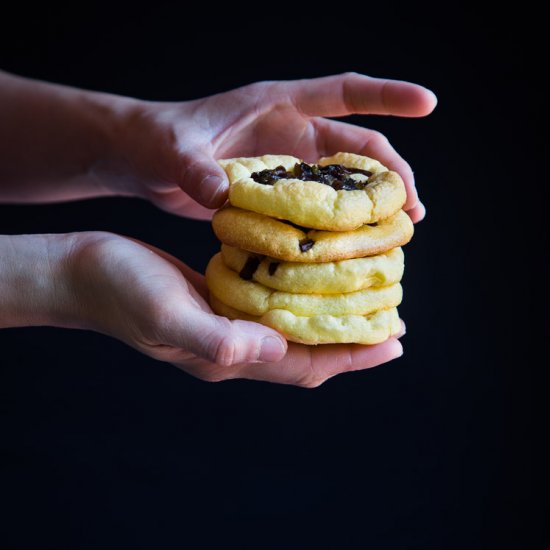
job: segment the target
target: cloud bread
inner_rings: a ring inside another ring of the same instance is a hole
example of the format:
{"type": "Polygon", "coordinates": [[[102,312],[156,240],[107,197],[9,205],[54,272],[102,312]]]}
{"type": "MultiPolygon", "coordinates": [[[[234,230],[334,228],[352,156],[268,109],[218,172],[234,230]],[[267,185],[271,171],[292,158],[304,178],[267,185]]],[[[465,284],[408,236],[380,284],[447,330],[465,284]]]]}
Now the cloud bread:
{"type": "MultiPolygon", "coordinates": [[[[315,181],[304,181],[293,178],[278,179],[273,185],[259,183],[252,178],[253,174],[281,166],[290,171],[301,159],[287,155],[266,155],[259,157],[224,159],[219,162],[226,172],[230,183],[229,194],[229,203],[240,208],[280,219],[288,220],[298,225],[316,229],[332,231],[350,231],[369,223],[373,223],[393,215],[403,206],[406,200],[406,192],[404,184],[398,173],[389,170],[379,162],[368,157],[350,153],[338,153],[330,157],[321,158],[317,163],[320,167],[334,164],[370,172],[371,176],[364,176],[363,180],[367,182],[364,188],[356,190],[335,189],[329,185],[315,181]]],[[[358,174],[354,179],[362,179],[358,174]]]]}
{"type": "Polygon", "coordinates": [[[364,225],[353,231],[340,232],[322,231],[305,228],[300,228],[262,214],[228,206],[217,211],[214,215],[212,222],[215,234],[225,244],[281,260],[292,262],[317,263],[331,262],[354,258],[376,255],[405,244],[411,240],[414,231],[413,225],[408,215],[401,210],[389,218],[380,221],[375,225],[364,225]]]}
{"type": "Polygon", "coordinates": [[[226,267],[223,261],[222,256],[219,252],[210,260],[206,272],[206,281],[211,293],[226,304],[236,309],[255,316],[260,316],[271,310],[283,309],[299,316],[331,315],[335,316],[350,315],[366,315],[375,311],[395,307],[401,303],[402,297],[402,287],[398,283],[383,287],[372,288],[348,293],[330,294],[304,294],[276,291],[256,282],[244,280],[235,272],[226,267]]]}
{"type": "Polygon", "coordinates": [[[211,305],[214,312],[232,319],[239,319],[257,322],[270,327],[280,332],[290,341],[312,345],[338,343],[353,343],[371,345],[383,342],[391,336],[399,333],[401,326],[398,313],[396,308],[382,310],[366,316],[356,315],[333,316],[329,315],[298,316],[288,311],[278,309],[272,310],[261,316],[254,316],[240,311],[225,304],[214,296],[211,296],[211,305]]]}
{"type": "Polygon", "coordinates": [[[375,286],[385,286],[401,281],[404,269],[404,255],[401,248],[396,248],[375,256],[323,263],[309,264],[294,262],[283,262],[222,244],[221,251],[224,264],[234,272],[243,273],[245,278],[251,279],[270,288],[286,292],[309,294],[333,294],[358,291],[375,286]]]}

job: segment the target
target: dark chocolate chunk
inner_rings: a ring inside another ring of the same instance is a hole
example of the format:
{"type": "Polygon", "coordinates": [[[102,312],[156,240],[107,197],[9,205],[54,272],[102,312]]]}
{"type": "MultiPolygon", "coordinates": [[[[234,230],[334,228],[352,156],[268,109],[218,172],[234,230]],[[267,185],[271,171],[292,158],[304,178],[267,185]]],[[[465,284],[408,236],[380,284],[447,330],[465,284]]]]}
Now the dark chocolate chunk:
{"type": "Polygon", "coordinates": [[[300,252],[306,252],[312,248],[314,246],[315,242],[311,239],[303,239],[299,241],[300,252]]]}
{"type": "Polygon", "coordinates": [[[270,276],[273,276],[277,270],[278,266],[279,266],[280,262],[270,262],[268,269],[268,272],[270,276]]]}
{"type": "Polygon", "coordinates": [[[266,185],[273,185],[277,180],[284,179],[298,179],[304,181],[315,181],[332,187],[336,190],[363,190],[367,182],[359,182],[350,177],[353,174],[362,174],[369,177],[373,174],[366,170],[355,168],[351,168],[336,164],[324,166],[314,165],[310,165],[303,163],[296,163],[292,169],[288,171],[282,166],[257,172],[251,174],[252,179],[257,182],[266,185]]]}
{"type": "Polygon", "coordinates": [[[366,225],[373,227],[375,227],[379,224],[376,222],[372,223],[370,223],[366,225]]]}
{"type": "Polygon", "coordinates": [[[300,180],[305,181],[309,180],[310,181],[314,180],[318,172],[317,166],[314,172],[314,167],[313,167],[305,163],[298,163],[294,166],[293,173],[293,177],[300,180]]]}
{"type": "Polygon", "coordinates": [[[247,280],[251,280],[255,272],[260,264],[260,259],[254,256],[250,256],[247,260],[244,266],[241,270],[239,274],[242,279],[247,280]]]}
{"type": "Polygon", "coordinates": [[[276,181],[280,179],[292,177],[286,170],[283,166],[279,166],[274,169],[266,169],[262,171],[258,172],[254,172],[251,176],[256,182],[266,185],[273,185],[276,181]]]}

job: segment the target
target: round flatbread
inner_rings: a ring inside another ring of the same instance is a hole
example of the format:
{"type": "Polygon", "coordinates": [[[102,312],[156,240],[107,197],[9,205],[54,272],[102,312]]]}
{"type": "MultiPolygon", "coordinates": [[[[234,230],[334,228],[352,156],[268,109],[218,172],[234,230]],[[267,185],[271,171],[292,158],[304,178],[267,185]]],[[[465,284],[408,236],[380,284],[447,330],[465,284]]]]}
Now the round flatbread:
{"type": "Polygon", "coordinates": [[[306,228],[299,228],[268,216],[229,206],[219,210],[214,214],[212,222],[215,234],[224,244],[280,260],[305,263],[324,263],[376,255],[406,244],[412,237],[414,230],[413,225],[408,215],[401,210],[389,218],[382,220],[374,225],[365,225],[353,231],[339,232],[311,230],[306,228]]]}
{"type": "Polygon", "coordinates": [[[248,252],[241,249],[222,244],[221,251],[224,264],[233,271],[239,273],[242,278],[255,281],[267,287],[285,292],[308,294],[330,294],[347,293],[378,286],[386,286],[401,281],[404,269],[404,253],[399,247],[375,256],[323,263],[310,263],[286,262],[248,252]]]}
{"type": "Polygon", "coordinates": [[[332,231],[350,231],[368,223],[373,223],[393,215],[403,206],[406,200],[406,192],[404,184],[398,173],[389,170],[375,159],[351,153],[338,153],[330,157],[321,158],[316,164],[320,166],[338,165],[353,169],[359,169],[371,174],[367,176],[359,174],[352,178],[365,184],[364,188],[353,190],[337,189],[318,181],[303,181],[294,177],[278,179],[272,184],[259,183],[254,176],[265,170],[272,170],[280,166],[289,171],[302,161],[296,157],[285,155],[266,155],[259,157],[224,159],[219,162],[226,172],[230,183],[229,194],[229,202],[234,206],[280,219],[288,220],[296,224],[311,228],[332,231]]]}
{"type": "Polygon", "coordinates": [[[360,315],[366,315],[379,310],[395,307],[401,303],[402,297],[402,286],[398,283],[383,287],[371,288],[348,293],[330,294],[304,294],[276,291],[253,281],[243,279],[235,272],[226,267],[223,261],[222,256],[219,252],[209,262],[206,272],[206,282],[211,293],[224,303],[236,309],[252,315],[260,316],[274,309],[287,310],[298,316],[329,315],[340,316],[349,314],[360,315]]]}
{"type": "Polygon", "coordinates": [[[225,304],[214,296],[211,296],[210,301],[213,311],[218,314],[233,319],[239,319],[257,322],[270,327],[282,333],[289,341],[312,345],[321,344],[346,343],[354,343],[366,345],[371,345],[383,342],[391,336],[400,333],[401,326],[397,310],[393,308],[376,312],[367,316],[354,315],[334,316],[330,315],[298,316],[286,310],[272,310],[261,316],[254,316],[240,311],[225,304]]]}

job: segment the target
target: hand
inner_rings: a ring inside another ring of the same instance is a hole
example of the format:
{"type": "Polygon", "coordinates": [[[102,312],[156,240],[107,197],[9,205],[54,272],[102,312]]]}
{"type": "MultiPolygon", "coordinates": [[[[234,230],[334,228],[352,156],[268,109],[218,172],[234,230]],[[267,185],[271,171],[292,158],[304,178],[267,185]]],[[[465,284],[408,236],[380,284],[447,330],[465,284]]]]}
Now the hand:
{"type": "Polygon", "coordinates": [[[418,198],[411,169],[381,133],[323,117],[340,117],[356,113],[418,117],[428,115],[436,105],[436,96],[425,88],[411,83],[372,78],[354,73],[306,80],[257,83],[199,100],[180,103],[158,103],[138,101],[132,104],[124,131],[119,134],[113,148],[114,154],[112,162],[101,164],[100,179],[117,182],[120,192],[138,193],[165,210],[185,216],[208,219],[213,215],[210,209],[221,206],[227,198],[228,181],[215,159],[271,153],[292,154],[312,163],[320,157],[344,151],[372,156],[399,173],[404,179],[408,196],[405,208],[415,223],[423,218],[426,211],[418,198]]]}
{"type": "Polygon", "coordinates": [[[240,320],[232,321],[214,314],[206,302],[207,290],[203,277],[172,256],[149,245],[111,234],[94,232],[79,234],[67,261],[71,291],[63,294],[73,296],[76,309],[69,317],[79,320],[72,324],[114,336],[152,358],[171,363],[200,379],[210,381],[244,378],[310,387],[315,387],[334,375],[347,371],[366,369],[394,359],[402,354],[402,347],[396,337],[376,346],[342,345],[305,346],[286,342],[276,331],[259,324],[240,320]]]}

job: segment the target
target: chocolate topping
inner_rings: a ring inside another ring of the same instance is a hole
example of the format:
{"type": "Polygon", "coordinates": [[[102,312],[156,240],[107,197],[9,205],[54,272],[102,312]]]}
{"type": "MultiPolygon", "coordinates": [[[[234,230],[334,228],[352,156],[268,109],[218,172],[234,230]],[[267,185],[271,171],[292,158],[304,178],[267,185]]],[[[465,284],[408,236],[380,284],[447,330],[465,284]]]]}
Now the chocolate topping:
{"type": "Polygon", "coordinates": [[[260,264],[260,259],[254,256],[250,256],[241,270],[239,274],[242,279],[247,280],[251,280],[255,272],[260,264]]]}
{"type": "Polygon", "coordinates": [[[325,166],[311,165],[303,163],[296,163],[292,169],[288,171],[282,166],[257,172],[251,174],[252,179],[261,184],[268,185],[272,185],[277,181],[281,179],[298,179],[304,181],[314,181],[328,185],[337,190],[362,190],[367,185],[367,181],[357,181],[349,176],[353,174],[362,174],[369,177],[373,174],[368,171],[356,168],[345,167],[341,165],[335,164],[325,166]]]}
{"type": "Polygon", "coordinates": [[[279,262],[270,262],[268,269],[268,272],[270,276],[273,276],[277,270],[278,266],[279,266],[279,262]]]}
{"type": "Polygon", "coordinates": [[[303,239],[299,241],[299,247],[301,252],[306,252],[312,248],[314,246],[315,242],[311,239],[303,239]]]}
{"type": "Polygon", "coordinates": [[[251,174],[252,179],[259,183],[266,185],[272,185],[276,180],[292,177],[283,166],[279,166],[274,169],[267,169],[259,172],[255,172],[251,174]]]}

